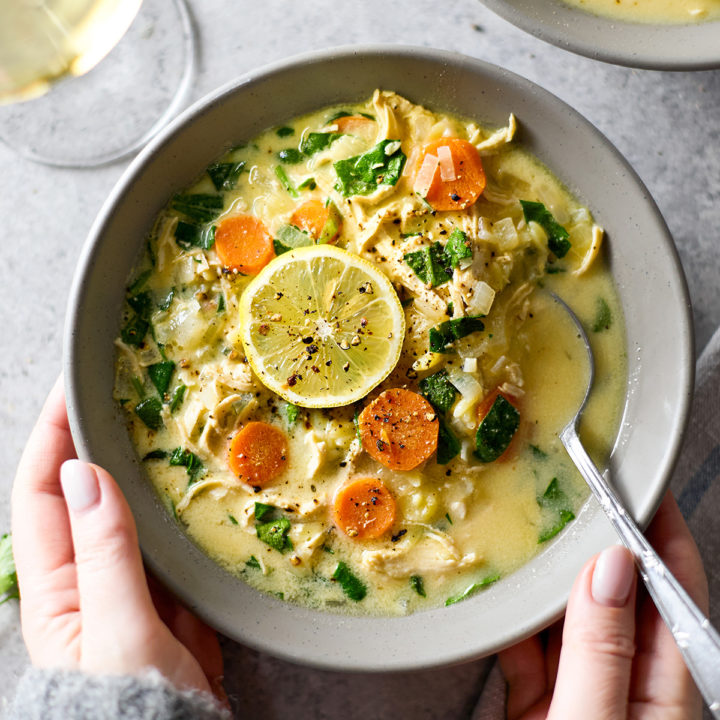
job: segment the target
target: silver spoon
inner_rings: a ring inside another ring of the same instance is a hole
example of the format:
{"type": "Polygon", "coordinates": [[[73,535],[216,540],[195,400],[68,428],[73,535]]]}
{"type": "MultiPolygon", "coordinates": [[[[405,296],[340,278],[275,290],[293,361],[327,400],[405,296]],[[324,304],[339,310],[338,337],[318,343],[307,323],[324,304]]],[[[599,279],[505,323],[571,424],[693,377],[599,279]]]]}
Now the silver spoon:
{"type": "Polygon", "coordinates": [[[714,717],[720,719],[720,636],[697,606],[691,599],[647,541],[614,491],[595,466],[582,444],[576,427],[588,400],[594,377],[594,358],[588,338],[578,318],[563,300],[550,292],[554,300],[565,309],[574,322],[586,349],[589,365],[589,378],[586,392],[578,411],[559,435],[569,455],[594,494],[622,541],[633,554],[641,576],[662,618],[670,629],[689,670],[714,717]]]}

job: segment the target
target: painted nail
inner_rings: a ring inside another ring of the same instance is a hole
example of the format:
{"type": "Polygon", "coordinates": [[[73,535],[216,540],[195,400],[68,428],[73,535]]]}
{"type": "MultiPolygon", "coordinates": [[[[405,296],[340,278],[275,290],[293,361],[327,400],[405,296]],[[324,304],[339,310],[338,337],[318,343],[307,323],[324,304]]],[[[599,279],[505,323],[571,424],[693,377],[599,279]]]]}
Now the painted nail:
{"type": "Polygon", "coordinates": [[[617,545],[607,548],[600,554],[594,569],[591,586],[592,595],[595,602],[608,607],[623,607],[628,599],[635,574],[635,569],[633,559],[629,551],[625,547],[617,545]]]}
{"type": "Polygon", "coordinates": [[[71,511],[78,512],[87,510],[99,502],[100,492],[96,473],[90,465],[79,460],[68,460],[61,466],[60,477],[61,484],[66,503],[71,511]]]}

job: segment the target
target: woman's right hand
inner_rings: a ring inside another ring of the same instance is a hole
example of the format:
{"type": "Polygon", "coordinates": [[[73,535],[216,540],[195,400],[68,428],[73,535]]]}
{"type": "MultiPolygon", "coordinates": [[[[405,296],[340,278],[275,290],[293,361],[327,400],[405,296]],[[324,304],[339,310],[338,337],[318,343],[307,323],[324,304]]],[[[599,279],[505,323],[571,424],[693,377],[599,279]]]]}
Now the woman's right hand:
{"type": "MultiPolygon", "coordinates": [[[[635,567],[630,551],[621,546],[613,546],[591,559],[579,574],[572,589],[564,622],[501,653],[500,663],[508,684],[508,720],[567,720],[572,717],[587,720],[688,720],[700,718],[702,707],[700,697],[671,634],[645,590],[638,591],[635,567]]],[[[668,492],[647,532],[648,539],[679,581],[706,614],[708,610],[708,587],[699,552],[673,497],[668,492]]]]}

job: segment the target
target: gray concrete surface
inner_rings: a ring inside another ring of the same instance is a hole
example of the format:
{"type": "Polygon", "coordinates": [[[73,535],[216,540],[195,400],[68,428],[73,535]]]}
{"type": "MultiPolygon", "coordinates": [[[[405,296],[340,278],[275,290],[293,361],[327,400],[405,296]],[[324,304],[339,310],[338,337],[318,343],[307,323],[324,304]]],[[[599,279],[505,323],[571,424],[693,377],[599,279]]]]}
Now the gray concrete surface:
{"type": "MultiPolygon", "coordinates": [[[[538,83],[568,102],[599,127],[627,158],[648,187],[673,233],[686,272],[693,303],[699,353],[720,321],[720,71],[685,73],[639,71],[606,65],[575,56],[530,37],[497,17],[476,0],[364,0],[358,3],[343,2],[272,0],[255,3],[220,0],[190,0],[200,39],[200,70],[192,92],[193,100],[249,69],[300,52],[343,44],[378,42],[431,46],[465,53],[503,66],[538,83]]],[[[9,528],[11,483],[25,440],[47,392],[59,372],[66,301],[76,259],[93,219],[127,163],[85,171],[48,168],[22,159],[0,143],[0,238],[4,260],[0,269],[1,340],[0,367],[0,534],[9,528]]],[[[224,648],[236,702],[250,716],[312,718],[355,717],[350,698],[372,693],[385,701],[375,705],[386,709],[375,717],[469,718],[485,667],[483,663],[383,679],[319,672],[295,667],[225,641],[224,648]],[[287,692],[276,692],[282,682],[287,692]]],[[[28,659],[20,637],[17,604],[0,605],[0,713],[10,698],[28,659]]]]}

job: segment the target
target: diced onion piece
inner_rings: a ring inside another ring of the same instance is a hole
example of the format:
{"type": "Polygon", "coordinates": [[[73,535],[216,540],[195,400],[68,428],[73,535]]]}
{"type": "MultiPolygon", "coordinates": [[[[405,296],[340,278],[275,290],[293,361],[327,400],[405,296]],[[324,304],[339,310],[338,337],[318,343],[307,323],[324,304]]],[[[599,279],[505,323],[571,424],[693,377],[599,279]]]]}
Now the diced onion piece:
{"type": "Polygon", "coordinates": [[[416,176],[413,190],[423,198],[425,198],[433,182],[438,165],[438,158],[434,155],[427,153],[424,158],[423,162],[416,176]]]}
{"type": "Polygon", "coordinates": [[[467,315],[488,315],[494,301],[495,292],[489,284],[482,280],[476,280],[472,286],[472,293],[466,293],[467,315]]]}
{"type": "Polygon", "coordinates": [[[448,369],[448,378],[452,385],[460,392],[461,396],[453,408],[452,412],[454,416],[459,418],[474,407],[482,398],[484,393],[482,384],[477,380],[475,376],[455,368],[448,369]]]}
{"type": "Polygon", "coordinates": [[[487,218],[483,216],[478,218],[477,229],[477,235],[479,239],[486,241],[492,240],[492,222],[487,218]]]}
{"type": "Polygon", "coordinates": [[[452,155],[449,146],[439,146],[437,149],[437,154],[440,171],[441,179],[443,182],[456,180],[456,175],[452,155]]]}
{"type": "Polygon", "coordinates": [[[468,357],[463,360],[463,371],[469,373],[473,373],[477,372],[478,362],[476,357],[468,357]]]}
{"type": "Polygon", "coordinates": [[[598,254],[603,240],[604,231],[599,225],[593,225],[592,230],[592,239],[591,244],[584,257],[581,264],[573,273],[575,275],[582,275],[588,270],[594,261],[598,254]]]}
{"type": "Polygon", "coordinates": [[[518,246],[518,235],[512,218],[506,217],[494,223],[493,232],[494,238],[502,252],[513,250],[518,246]]]}

